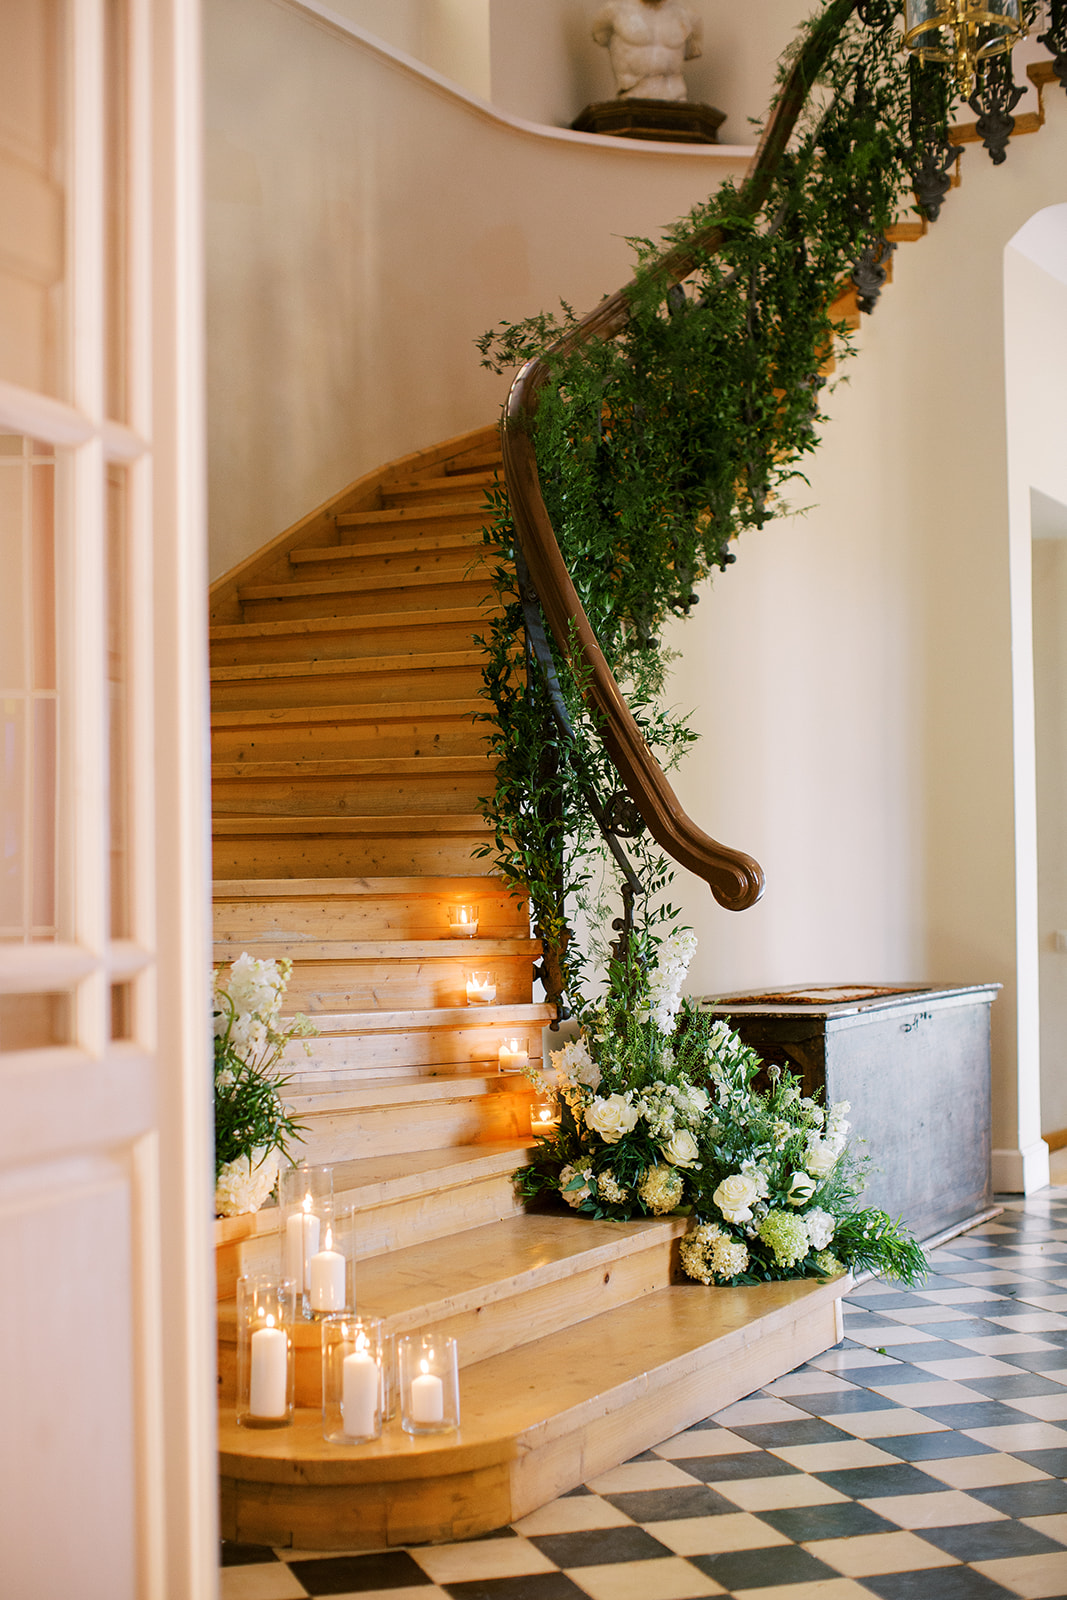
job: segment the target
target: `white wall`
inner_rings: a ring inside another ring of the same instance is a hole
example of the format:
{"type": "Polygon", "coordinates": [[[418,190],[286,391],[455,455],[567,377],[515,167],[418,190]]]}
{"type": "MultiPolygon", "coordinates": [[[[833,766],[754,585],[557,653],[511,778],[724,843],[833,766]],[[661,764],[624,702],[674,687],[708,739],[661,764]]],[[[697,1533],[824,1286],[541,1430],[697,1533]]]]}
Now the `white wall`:
{"type": "Polygon", "coordinates": [[[1055,950],[1053,936],[1067,912],[1067,831],[1064,824],[1063,668],[1062,639],[1067,623],[1067,593],[1061,549],[1067,499],[1067,204],[1059,204],[1034,214],[1011,240],[1005,255],[1005,311],[1008,417],[1008,472],[1012,565],[1011,590],[1015,640],[1017,859],[1020,993],[1028,993],[1033,1018],[1024,1038],[1028,1053],[1041,1061],[1039,1106],[1036,1074],[1020,1098],[1021,1139],[1036,1140],[1042,1127],[1051,1133],[1067,1126],[1067,1006],[1064,1001],[1064,955],[1055,950]]]}
{"type": "Polygon", "coordinates": [[[490,98],[489,0],[330,0],[331,10],[448,77],[466,89],[486,99],[490,98]]]}
{"type": "Polygon", "coordinates": [[[746,163],[743,156],[533,130],[511,123],[356,40],[346,39],[298,11],[263,0],[209,0],[206,9],[206,145],[211,565],[219,575],[355,477],[392,458],[494,419],[507,383],[481,370],[473,340],[501,318],[519,318],[565,299],[587,308],[630,276],[628,236],[655,234],[746,163]]]}

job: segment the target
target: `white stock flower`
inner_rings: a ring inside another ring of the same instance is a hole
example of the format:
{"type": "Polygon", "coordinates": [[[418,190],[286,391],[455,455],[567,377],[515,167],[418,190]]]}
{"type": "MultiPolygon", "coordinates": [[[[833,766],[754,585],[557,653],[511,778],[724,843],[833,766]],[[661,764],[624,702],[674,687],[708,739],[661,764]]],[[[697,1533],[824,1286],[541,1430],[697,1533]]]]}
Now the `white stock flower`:
{"type": "Polygon", "coordinates": [[[285,987],[287,975],[281,971],[277,960],[258,960],[245,952],[233,963],[225,986],[239,1018],[243,1015],[254,1014],[268,1021],[280,1010],[282,992],[285,987]]]}
{"type": "Polygon", "coordinates": [[[636,1126],[638,1115],[636,1108],[621,1094],[616,1093],[606,1098],[596,1098],[585,1112],[585,1121],[588,1128],[610,1144],[617,1143],[636,1126]]]}
{"type": "Polygon", "coordinates": [[[553,1068],[565,1078],[595,1090],[600,1086],[601,1074],[589,1052],[583,1037],[567,1042],[559,1051],[550,1052],[550,1057],[553,1068]]]}
{"type": "Polygon", "coordinates": [[[752,1206],[758,1197],[758,1185],[748,1173],[731,1174],[723,1180],[713,1194],[712,1199],[727,1222],[734,1223],[746,1223],[752,1220],[752,1206]]]}
{"type": "Polygon", "coordinates": [[[685,1168],[693,1168],[698,1166],[699,1147],[692,1133],[683,1128],[678,1128],[671,1136],[667,1143],[661,1146],[662,1153],[668,1163],[676,1167],[685,1168]]]}

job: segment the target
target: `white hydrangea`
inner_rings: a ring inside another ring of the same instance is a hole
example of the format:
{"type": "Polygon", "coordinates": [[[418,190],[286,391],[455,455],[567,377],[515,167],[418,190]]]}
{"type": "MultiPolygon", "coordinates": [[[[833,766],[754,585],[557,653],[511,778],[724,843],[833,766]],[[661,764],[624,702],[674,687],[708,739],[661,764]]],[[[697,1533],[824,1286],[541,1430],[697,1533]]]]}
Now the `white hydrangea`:
{"type": "Polygon", "coordinates": [[[621,1204],[627,1200],[629,1196],[628,1190],[618,1182],[610,1168],[598,1175],[597,1188],[600,1198],[610,1204],[621,1204]]]}
{"type": "Polygon", "coordinates": [[[249,1156],[241,1156],[223,1166],[216,1181],[215,1204],[217,1216],[230,1217],[255,1212],[261,1208],[271,1193],[277,1180],[280,1157],[278,1150],[274,1149],[265,1155],[261,1146],[249,1156]]]}

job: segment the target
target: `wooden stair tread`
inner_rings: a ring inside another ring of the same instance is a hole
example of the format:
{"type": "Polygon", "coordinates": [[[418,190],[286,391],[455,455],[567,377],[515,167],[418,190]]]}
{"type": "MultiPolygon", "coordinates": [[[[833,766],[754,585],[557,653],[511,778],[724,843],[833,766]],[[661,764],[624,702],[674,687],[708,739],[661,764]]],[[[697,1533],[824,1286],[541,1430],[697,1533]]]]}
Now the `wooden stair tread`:
{"type": "Polygon", "coordinates": [[[417,651],[399,655],[372,657],[328,658],[307,661],[259,662],[212,667],[210,673],[212,681],[221,683],[273,678],[353,675],[410,671],[426,672],[455,667],[480,667],[485,659],[483,653],[477,649],[435,652],[431,648],[425,652],[417,651]]]}
{"type": "Polygon", "coordinates": [[[457,529],[449,533],[430,534],[424,535],[410,534],[402,541],[394,540],[353,544],[347,543],[305,548],[291,552],[289,560],[295,567],[330,561],[418,554],[430,554],[441,551],[482,548],[481,529],[457,529]]]}
{"type": "Polygon", "coordinates": [[[457,518],[486,519],[490,514],[483,497],[470,497],[464,500],[458,499],[452,504],[437,506],[433,505],[380,509],[357,512],[339,513],[336,518],[337,527],[352,527],[371,526],[378,524],[392,525],[428,521],[453,520],[457,518]]]}
{"type": "Polygon", "coordinates": [[[354,833],[392,834],[439,832],[462,834],[491,832],[485,817],[478,813],[465,814],[444,812],[386,816],[371,815],[321,816],[266,814],[257,816],[221,815],[214,818],[213,826],[217,833],[232,835],[251,834],[273,831],[292,834],[335,833],[341,834],[354,833]]]}
{"type": "Polygon", "coordinates": [[[325,723],[332,726],[349,722],[378,723],[432,722],[447,719],[473,719],[485,712],[485,701],[475,697],[454,700],[377,702],[322,706],[257,708],[245,710],[213,711],[211,715],[212,728],[270,728],[306,724],[325,723]]]}
{"type": "Polygon", "coordinates": [[[212,774],[216,779],[248,777],[269,778],[391,775],[415,775],[482,774],[492,765],[489,755],[426,755],[395,757],[359,757],[323,760],[305,759],[217,762],[212,764],[212,774]]]}
{"type": "Polygon", "coordinates": [[[484,621],[484,611],[478,606],[452,606],[419,611],[415,610],[372,614],[355,613],[351,616],[333,617],[290,618],[270,621],[256,621],[215,625],[209,629],[209,641],[220,642],[234,640],[296,636],[311,636],[340,631],[379,631],[386,629],[419,626],[432,627],[440,623],[481,625],[484,621]]]}
{"type": "MultiPolygon", "coordinates": [[[[290,958],[302,961],[403,960],[423,960],[436,958],[480,960],[513,956],[535,956],[541,953],[541,943],[533,938],[462,939],[358,941],[292,941],[287,939],[257,940],[256,944],[269,945],[276,959],[290,958]]],[[[220,941],[214,945],[217,960],[229,961],[235,958],[229,952],[237,949],[238,942],[220,941]]],[[[484,1021],[486,1012],[495,1008],[485,1006],[470,1007],[484,1021]]]]}
{"type": "MultiPolygon", "coordinates": [[[[814,1352],[811,1337],[796,1337],[813,1313],[831,1314],[845,1284],[793,1280],[744,1287],[708,1289],[697,1284],[669,1287],[468,1367],[461,1374],[462,1429],[453,1434],[407,1436],[394,1420],[379,1439],[357,1447],[333,1447],[323,1441],[321,1411],[300,1411],[292,1428],[259,1431],[237,1428],[231,1407],[219,1414],[222,1476],[256,1484],[306,1488],[310,1502],[317,1488],[437,1478],[516,1464],[507,1514],[501,1521],[499,1501],[484,1506],[483,1518],[469,1505],[464,1530],[469,1535],[503,1525],[547,1499],[544,1480],[522,1486],[523,1468],[534,1454],[574,1440],[574,1464],[558,1462],[553,1476],[557,1492],[576,1486],[575,1467],[592,1477],[613,1459],[644,1449],[766,1382],[761,1354],[791,1346],[800,1362],[814,1352]],[[620,1448],[618,1426],[612,1454],[595,1434],[631,1405],[639,1411],[625,1448],[620,1448]]],[[[393,1542],[413,1542],[409,1530],[398,1530],[393,1542]]],[[[251,1525],[237,1529],[250,1538],[251,1525]]]]}
{"type": "Polygon", "coordinates": [[[391,481],[382,485],[382,494],[388,496],[403,495],[409,493],[439,491],[449,496],[478,487],[491,488],[498,482],[498,472],[491,470],[473,470],[463,475],[461,483],[457,484],[455,474],[391,481]]]}
{"type": "Polygon", "coordinates": [[[410,589],[439,587],[489,581],[484,576],[472,575],[465,565],[423,572],[383,574],[363,578],[350,576],[250,585],[239,590],[239,599],[243,602],[274,599],[296,599],[321,595],[365,594],[410,589]]]}

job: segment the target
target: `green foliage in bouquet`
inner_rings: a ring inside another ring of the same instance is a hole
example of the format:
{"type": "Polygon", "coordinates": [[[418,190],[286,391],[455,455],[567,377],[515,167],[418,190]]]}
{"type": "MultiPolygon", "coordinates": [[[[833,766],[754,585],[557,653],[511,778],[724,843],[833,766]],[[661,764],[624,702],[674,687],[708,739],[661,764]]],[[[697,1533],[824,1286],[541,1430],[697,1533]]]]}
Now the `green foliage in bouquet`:
{"type": "Polygon", "coordinates": [[[290,1039],[314,1033],[316,1028],[301,1014],[281,1025],[279,1012],[292,965],[290,961],[259,961],[244,953],[234,962],[226,975],[214,972],[213,999],[216,1179],[220,1209],[232,1214],[259,1208],[273,1187],[280,1156],[288,1156],[289,1140],[302,1138],[301,1127],[286,1109],[281,1093],[289,1079],[278,1072],[279,1061],[290,1039]]]}
{"type": "Polygon", "coordinates": [[[695,1223],[681,1242],[681,1262],[688,1276],[706,1283],[747,1284],[786,1278],[832,1276],[846,1269],[878,1271],[907,1283],[920,1282],[926,1273],[925,1255],[905,1227],[882,1211],[858,1207],[867,1161],[848,1149],[847,1102],[822,1107],[790,1072],[766,1064],[721,1020],[680,997],[681,984],[696,941],[691,934],[680,933],[661,942],[659,963],[647,976],[616,963],[608,998],[582,1018],[582,1036],[552,1055],[560,1118],[558,1131],[540,1140],[534,1160],[516,1181],[528,1202],[557,1192],[574,1211],[593,1217],[627,1219],[645,1214],[688,1213],[695,1223]]]}

